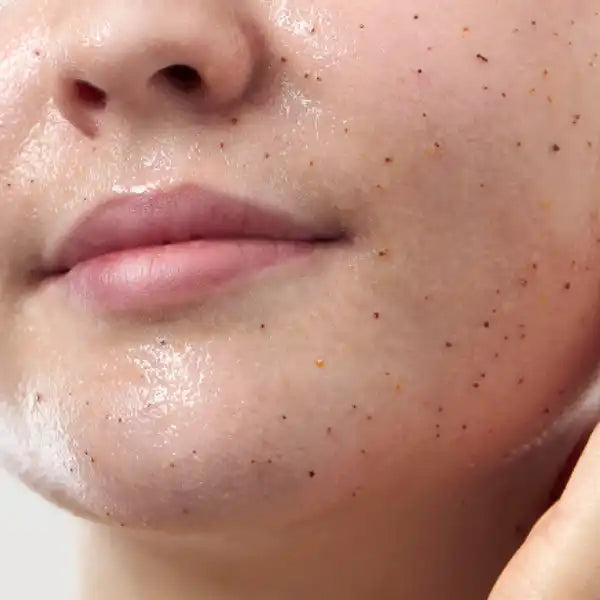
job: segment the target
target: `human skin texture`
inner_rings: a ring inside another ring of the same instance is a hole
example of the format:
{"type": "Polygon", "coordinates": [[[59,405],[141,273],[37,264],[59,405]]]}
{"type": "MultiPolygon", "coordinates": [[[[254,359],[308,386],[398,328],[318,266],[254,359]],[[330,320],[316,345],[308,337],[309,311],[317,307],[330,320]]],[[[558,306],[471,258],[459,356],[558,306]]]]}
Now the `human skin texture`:
{"type": "Polygon", "coordinates": [[[595,0],[407,1],[289,0],[5,0],[0,3],[0,290],[0,453],[6,467],[45,497],[94,522],[95,563],[88,573],[91,580],[110,572],[127,597],[222,598],[388,598],[480,600],[486,594],[535,519],[547,508],[562,463],[599,414],[595,375],[600,348],[600,110],[600,18],[595,0]],[[313,252],[212,290],[198,289],[183,304],[116,312],[71,301],[65,286],[44,276],[44,259],[85,215],[116,194],[184,185],[204,186],[342,233],[344,237],[313,252]],[[199,76],[191,83],[163,69],[184,64],[199,76]]]}

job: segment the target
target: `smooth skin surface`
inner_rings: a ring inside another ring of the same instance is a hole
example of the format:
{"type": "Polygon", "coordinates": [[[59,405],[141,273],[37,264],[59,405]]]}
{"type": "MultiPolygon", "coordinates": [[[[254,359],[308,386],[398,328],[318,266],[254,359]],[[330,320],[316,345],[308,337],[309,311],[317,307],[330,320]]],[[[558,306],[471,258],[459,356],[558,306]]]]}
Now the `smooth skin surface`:
{"type": "Polygon", "coordinates": [[[595,374],[600,354],[600,10],[595,0],[419,1],[271,0],[5,0],[0,3],[0,323],[0,451],[4,465],[43,495],[91,520],[88,598],[327,599],[482,600],[551,500],[556,478],[576,443],[597,423],[600,406],[595,374]],[[231,193],[319,225],[334,223],[346,232],[346,241],[318,251],[307,261],[289,263],[198,298],[174,310],[119,314],[80,309],[38,274],[43,258],[84,215],[118,192],[168,187],[188,182],[231,193]],[[200,76],[200,89],[186,91],[162,69],[185,64],[200,76]]]}

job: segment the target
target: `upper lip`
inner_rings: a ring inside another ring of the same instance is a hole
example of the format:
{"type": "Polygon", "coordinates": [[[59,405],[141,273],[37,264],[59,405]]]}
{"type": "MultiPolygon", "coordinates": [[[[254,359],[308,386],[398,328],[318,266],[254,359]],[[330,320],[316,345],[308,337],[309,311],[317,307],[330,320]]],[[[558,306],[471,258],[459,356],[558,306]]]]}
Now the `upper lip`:
{"type": "Polygon", "coordinates": [[[67,272],[77,264],[105,254],[141,247],[145,247],[203,239],[229,239],[252,238],[311,242],[340,240],[344,234],[339,226],[322,226],[305,224],[278,210],[263,208],[252,203],[235,197],[190,185],[185,185],[166,191],[156,190],[141,194],[123,194],[109,199],[84,216],[48,254],[44,261],[44,271],[47,275],[67,272]]]}

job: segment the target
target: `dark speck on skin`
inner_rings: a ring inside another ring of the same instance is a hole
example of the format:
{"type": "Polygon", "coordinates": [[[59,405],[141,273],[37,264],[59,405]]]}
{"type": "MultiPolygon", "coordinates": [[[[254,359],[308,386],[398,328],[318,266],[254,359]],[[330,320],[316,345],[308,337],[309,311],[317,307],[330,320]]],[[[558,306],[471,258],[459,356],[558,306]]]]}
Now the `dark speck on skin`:
{"type": "Polygon", "coordinates": [[[570,282],[566,282],[564,285],[564,289],[566,290],[570,290],[571,288],[571,284],[570,282]]]}
{"type": "Polygon", "coordinates": [[[312,470],[310,471],[309,472],[309,477],[314,478],[316,473],[314,473],[316,472],[312,470]]]}
{"type": "Polygon", "coordinates": [[[480,53],[477,53],[476,56],[476,58],[485,63],[489,62],[489,59],[480,53]]]}
{"type": "Polygon", "coordinates": [[[552,143],[551,150],[554,152],[559,152],[561,148],[560,147],[558,144],[554,143],[553,145],[552,143]]]}

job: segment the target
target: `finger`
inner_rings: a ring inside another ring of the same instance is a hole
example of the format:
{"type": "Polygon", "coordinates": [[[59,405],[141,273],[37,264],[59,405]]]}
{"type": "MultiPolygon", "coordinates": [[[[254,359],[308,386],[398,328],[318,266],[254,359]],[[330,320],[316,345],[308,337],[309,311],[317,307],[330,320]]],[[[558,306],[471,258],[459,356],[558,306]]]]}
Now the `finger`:
{"type": "Polygon", "coordinates": [[[591,436],[560,499],[538,521],[521,547],[504,570],[488,600],[600,600],[600,424],[598,424],[591,436]]]}

